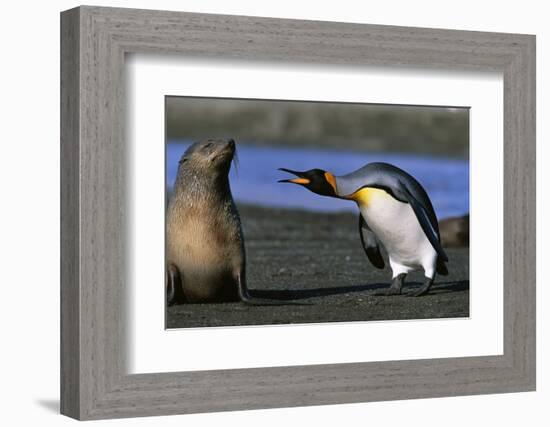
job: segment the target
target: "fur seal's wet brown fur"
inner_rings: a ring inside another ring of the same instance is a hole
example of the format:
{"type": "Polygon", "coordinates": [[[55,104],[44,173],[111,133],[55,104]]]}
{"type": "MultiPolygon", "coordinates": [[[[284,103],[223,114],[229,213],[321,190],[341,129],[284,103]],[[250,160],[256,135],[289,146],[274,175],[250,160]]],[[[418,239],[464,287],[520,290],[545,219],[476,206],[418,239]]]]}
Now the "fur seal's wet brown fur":
{"type": "Polygon", "coordinates": [[[444,247],[462,247],[469,246],[469,215],[465,215],[458,217],[452,217],[441,220],[439,223],[441,242],[444,247]]]}
{"type": "Polygon", "coordinates": [[[245,300],[247,296],[245,281],[245,250],[239,215],[231,194],[228,175],[235,150],[234,140],[209,139],[194,143],[188,148],[180,160],[175,184],[167,209],[166,233],[167,277],[167,299],[169,305],[186,302],[213,302],[245,300]]]}

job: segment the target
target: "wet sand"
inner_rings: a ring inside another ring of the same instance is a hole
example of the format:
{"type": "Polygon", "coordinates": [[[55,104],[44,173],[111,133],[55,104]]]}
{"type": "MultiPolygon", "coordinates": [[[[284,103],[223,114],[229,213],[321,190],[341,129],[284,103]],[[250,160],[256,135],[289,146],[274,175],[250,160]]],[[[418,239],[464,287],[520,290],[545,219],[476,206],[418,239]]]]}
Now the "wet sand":
{"type": "MultiPolygon", "coordinates": [[[[368,261],[362,249],[358,233],[358,217],[349,213],[325,214],[294,210],[273,209],[239,205],[247,251],[247,282],[253,296],[285,300],[293,299],[304,303],[278,306],[247,306],[240,303],[194,304],[168,307],[166,319],[167,328],[304,323],[321,323],[326,322],[469,317],[469,248],[447,248],[449,276],[437,276],[430,294],[422,297],[394,296],[374,296],[375,292],[390,285],[391,272],[388,266],[383,270],[376,269],[368,261]]],[[[408,275],[404,290],[405,294],[422,284],[423,276],[420,271],[408,275]]]]}

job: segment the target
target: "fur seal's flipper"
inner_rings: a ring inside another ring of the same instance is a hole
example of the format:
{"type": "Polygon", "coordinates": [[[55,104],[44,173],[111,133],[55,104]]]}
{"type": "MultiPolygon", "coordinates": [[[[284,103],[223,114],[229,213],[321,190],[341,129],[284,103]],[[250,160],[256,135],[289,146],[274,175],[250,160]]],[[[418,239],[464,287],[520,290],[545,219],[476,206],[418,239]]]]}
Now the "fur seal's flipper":
{"type": "Polygon", "coordinates": [[[433,279],[431,278],[426,278],[424,283],[421,287],[414,291],[407,294],[407,296],[416,297],[426,295],[429,291],[433,283],[433,279]]]}
{"type": "Polygon", "coordinates": [[[293,305],[312,305],[309,303],[301,302],[293,300],[278,300],[263,298],[259,298],[251,296],[247,287],[246,288],[245,273],[244,269],[237,273],[235,279],[237,283],[238,287],[239,298],[241,302],[247,305],[260,306],[270,306],[293,305]]]}
{"type": "Polygon", "coordinates": [[[406,275],[405,273],[401,273],[392,280],[392,283],[390,287],[381,291],[375,293],[376,296],[381,296],[400,295],[401,293],[404,282],[406,275]]]}
{"type": "Polygon", "coordinates": [[[420,204],[407,188],[406,186],[401,183],[401,189],[403,194],[412,208],[425,234],[440,258],[444,261],[448,261],[448,257],[441,246],[438,233],[428,213],[424,207],[420,204]]]}
{"type": "Polygon", "coordinates": [[[361,213],[359,215],[359,229],[360,239],[364,250],[369,260],[375,268],[383,269],[385,265],[384,260],[381,255],[379,245],[375,235],[369,227],[367,223],[363,217],[361,213]]]}
{"type": "Polygon", "coordinates": [[[170,306],[177,304],[181,304],[185,302],[185,297],[183,293],[182,281],[181,274],[178,268],[172,263],[170,263],[167,268],[167,284],[166,291],[167,305],[170,306]]]}
{"type": "Polygon", "coordinates": [[[311,303],[292,300],[284,301],[286,300],[278,300],[261,298],[253,297],[249,295],[241,297],[241,302],[246,305],[255,306],[272,306],[295,305],[312,305],[311,303]]]}

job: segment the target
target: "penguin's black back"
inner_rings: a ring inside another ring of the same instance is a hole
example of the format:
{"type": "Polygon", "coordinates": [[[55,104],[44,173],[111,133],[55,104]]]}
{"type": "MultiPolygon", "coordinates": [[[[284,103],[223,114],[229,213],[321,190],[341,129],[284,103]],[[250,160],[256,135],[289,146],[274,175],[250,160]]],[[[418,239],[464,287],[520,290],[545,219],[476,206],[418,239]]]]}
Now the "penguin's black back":
{"type": "Polygon", "coordinates": [[[337,181],[338,191],[342,196],[352,194],[362,188],[367,187],[379,188],[384,190],[398,200],[403,202],[408,203],[408,198],[402,193],[405,189],[425,208],[432,226],[439,239],[439,229],[434,208],[425,190],[417,180],[405,171],[393,165],[382,162],[374,162],[365,165],[355,171],[345,175],[336,177],[337,181]]]}

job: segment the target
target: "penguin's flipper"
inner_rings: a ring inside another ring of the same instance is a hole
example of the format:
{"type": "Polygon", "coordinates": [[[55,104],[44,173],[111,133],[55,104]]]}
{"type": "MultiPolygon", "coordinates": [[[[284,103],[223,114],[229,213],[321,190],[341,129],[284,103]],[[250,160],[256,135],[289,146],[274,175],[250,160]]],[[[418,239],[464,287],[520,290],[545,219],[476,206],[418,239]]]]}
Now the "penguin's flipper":
{"type": "Polygon", "coordinates": [[[362,245],[365,252],[369,260],[375,268],[383,269],[385,265],[384,259],[381,255],[379,245],[375,235],[366,222],[361,213],[359,215],[359,232],[362,245]]]}
{"type": "Polygon", "coordinates": [[[444,261],[448,261],[448,258],[441,245],[439,239],[439,235],[437,229],[437,223],[433,224],[427,211],[417,199],[410,192],[405,185],[401,184],[401,191],[411,206],[426,236],[437,253],[440,258],[444,261]]]}

